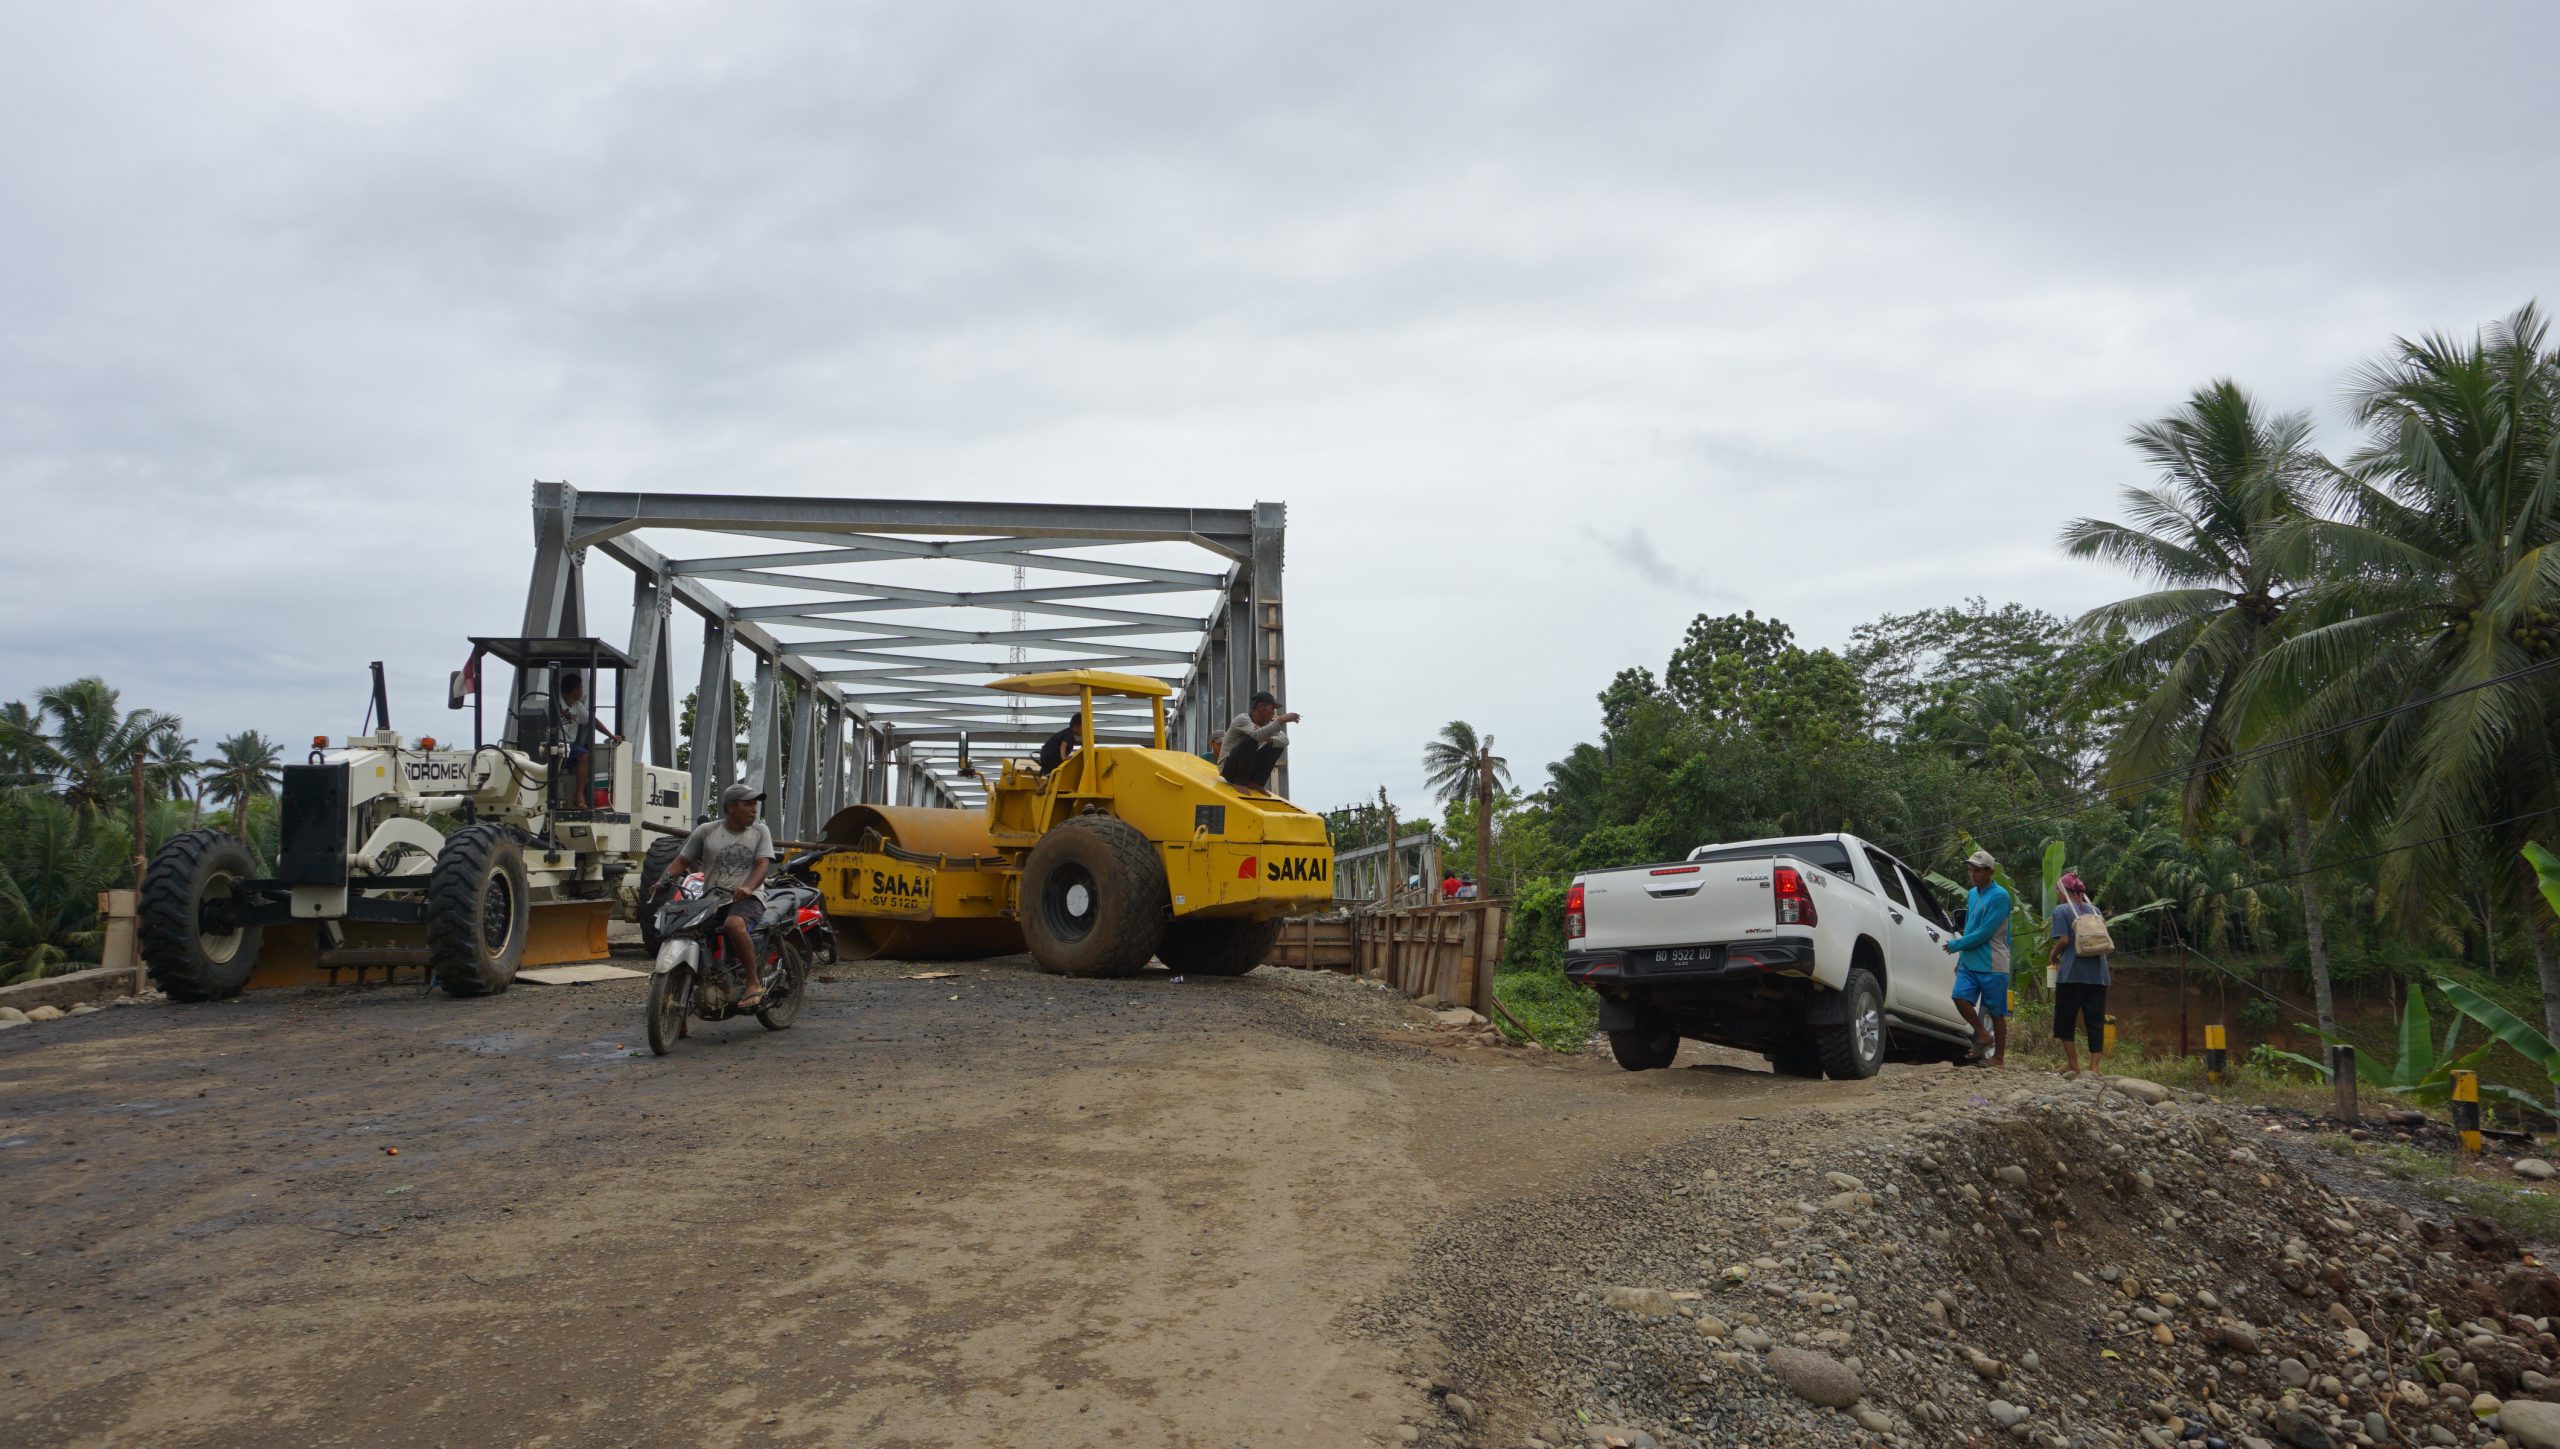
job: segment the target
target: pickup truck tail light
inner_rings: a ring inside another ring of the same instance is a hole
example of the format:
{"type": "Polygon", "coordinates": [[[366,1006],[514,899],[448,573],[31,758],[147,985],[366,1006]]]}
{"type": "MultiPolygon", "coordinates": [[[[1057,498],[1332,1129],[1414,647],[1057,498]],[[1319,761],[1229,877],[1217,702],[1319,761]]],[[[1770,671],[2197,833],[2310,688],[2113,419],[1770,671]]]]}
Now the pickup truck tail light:
{"type": "Polygon", "coordinates": [[[1582,883],[1576,882],[1569,885],[1565,902],[1565,934],[1568,940],[1581,939],[1585,934],[1585,889],[1582,883]]]}
{"type": "Polygon", "coordinates": [[[1818,912],[1800,871],[1788,865],[1774,868],[1773,883],[1776,922],[1781,925],[1813,926],[1818,923],[1818,912]]]}

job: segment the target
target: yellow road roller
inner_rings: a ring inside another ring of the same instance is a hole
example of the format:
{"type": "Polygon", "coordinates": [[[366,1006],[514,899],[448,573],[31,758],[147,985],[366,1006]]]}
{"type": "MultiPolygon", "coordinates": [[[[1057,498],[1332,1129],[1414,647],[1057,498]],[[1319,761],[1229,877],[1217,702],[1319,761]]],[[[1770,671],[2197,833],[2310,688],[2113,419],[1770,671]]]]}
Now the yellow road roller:
{"type": "Polygon", "coordinates": [[[1268,792],[1227,782],[1207,759],[1166,747],[1163,681],[1096,669],[1011,676],[988,686],[999,693],[1077,698],[1080,748],[1048,773],[1029,761],[1005,760],[982,811],[856,805],[829,820],[816,875],[844,957],[920,960],[973,959],[1028,951],[1045,971],[1078,976],[1133,975],[1155,957],[1177,973],[1239,976],[1264,961],[1285,919],[1331,908],[1333,853],[1323,820],[1268,792]],[[1153,704],[1153,744],[1145,747],[1096,741],[1093,702],[1097,696],[1149,699],[1153,704]]]}

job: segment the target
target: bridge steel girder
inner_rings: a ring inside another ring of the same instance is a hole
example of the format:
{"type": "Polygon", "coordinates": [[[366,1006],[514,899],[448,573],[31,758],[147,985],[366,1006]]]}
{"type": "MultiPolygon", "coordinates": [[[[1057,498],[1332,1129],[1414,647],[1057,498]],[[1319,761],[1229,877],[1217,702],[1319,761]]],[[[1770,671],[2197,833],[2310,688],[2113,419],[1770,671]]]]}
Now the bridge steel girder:
{"type": "MultiPolygon", "coordinates": [[[[1004,696],[971,688],[1009,673],[1083,667],[1119,669],[1165,680],[1169,743],[1201,754],[1256,688],[1286,697],[1281,601],[1285,504],[1222,509],[579,491],[565,482],[533,485],[535,552],[523,625],[527,636],[585,633],[584,562],[593,549],[634,573],[629,720],[618,724],[652,763],[670,764],[676,747],[672,610],[681,605],[703,621],[703,640],[690,751],[697,815],[715,811],[717,791],[741,776],[765,791],[778,834],[815,833],[836,810],[853,801],[976,805],[984,787],[957,771],[961,739],[997,746],[1036,743],[1073,715],[1071,701],[1004,696]],[[754,660],[750,721],[734,719],[730,688],[740,647],[754,660]],[[1128,545],[1187,545],[1210,566],[1184,568],[1160,546],[1131,558],[1128,545]],[[1011,585],[997,578],[943,581],[967,570],[1021,570],[1011,585]],[[787,685],[794,704],[787,745],[776,714],[787,685]],[[743,772],[734,749],[742,727],[747,737],[743,772]],[[781,546],[742,552],[734,538],[781,546]]],[[[1110,739],[1145,738],[1144,701],[1102,701],[1097,726],[1110,739]]]]}

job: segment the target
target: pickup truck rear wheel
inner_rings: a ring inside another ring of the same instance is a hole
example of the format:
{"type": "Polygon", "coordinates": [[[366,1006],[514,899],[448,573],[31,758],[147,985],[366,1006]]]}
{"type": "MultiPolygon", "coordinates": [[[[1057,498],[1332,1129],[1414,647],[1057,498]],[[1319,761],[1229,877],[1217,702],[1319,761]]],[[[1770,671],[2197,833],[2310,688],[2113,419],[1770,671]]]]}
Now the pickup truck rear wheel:
{"type": "Polygon", "coordinates": [[[1862,968],[1852,968],[1843,986],[1848,1019],[1842,1024],[1815,1027],[1814,1037],[1824,1072],[1833,1079],[1844,1080],[1873,1078],[1881,1068],[1884,1055],[1884,1031],[1881,987],[1872,974],[1862,968]]]}
{"type": "Polygon", "coordinates": [[[1634,1071],[1668,1068],[1676,1057],[1681,1042],[1676,1026],[1666,1019],[1654,1019],[1634,1028],[1610,1030],[1608,1034],[1613,1056],[1624,1070],[1634,1071]]]}

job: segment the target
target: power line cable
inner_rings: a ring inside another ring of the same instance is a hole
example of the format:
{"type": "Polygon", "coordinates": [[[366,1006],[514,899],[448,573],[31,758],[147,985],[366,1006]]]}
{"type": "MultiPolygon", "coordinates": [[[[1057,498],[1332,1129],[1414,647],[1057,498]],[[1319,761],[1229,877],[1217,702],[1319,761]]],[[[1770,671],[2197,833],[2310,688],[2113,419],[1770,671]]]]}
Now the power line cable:
{"type": "Polygon", "coordinates": [[[1914,842],[1929,841],[1933,850],[1942,842],[1960,840],[1967,834],[1997,834],[2009,828],[2046,821],[2068,819],[2123,803],[2114,798],[2153,784],[2186,778],[2328,737],[2402,713],[2560,666],[2560,655],[2485,679],[2400,703],[2355,718],[2170,769],[2103,786],[2099,798],[2060,812],[2041,812],[1995,823],[1987,830],[1970,830],[1960,822],[1946,821],[1922,831],[1911,831],[1889,838],[1888,848],[1898,855],[1906,853],[1914,842]]]}

